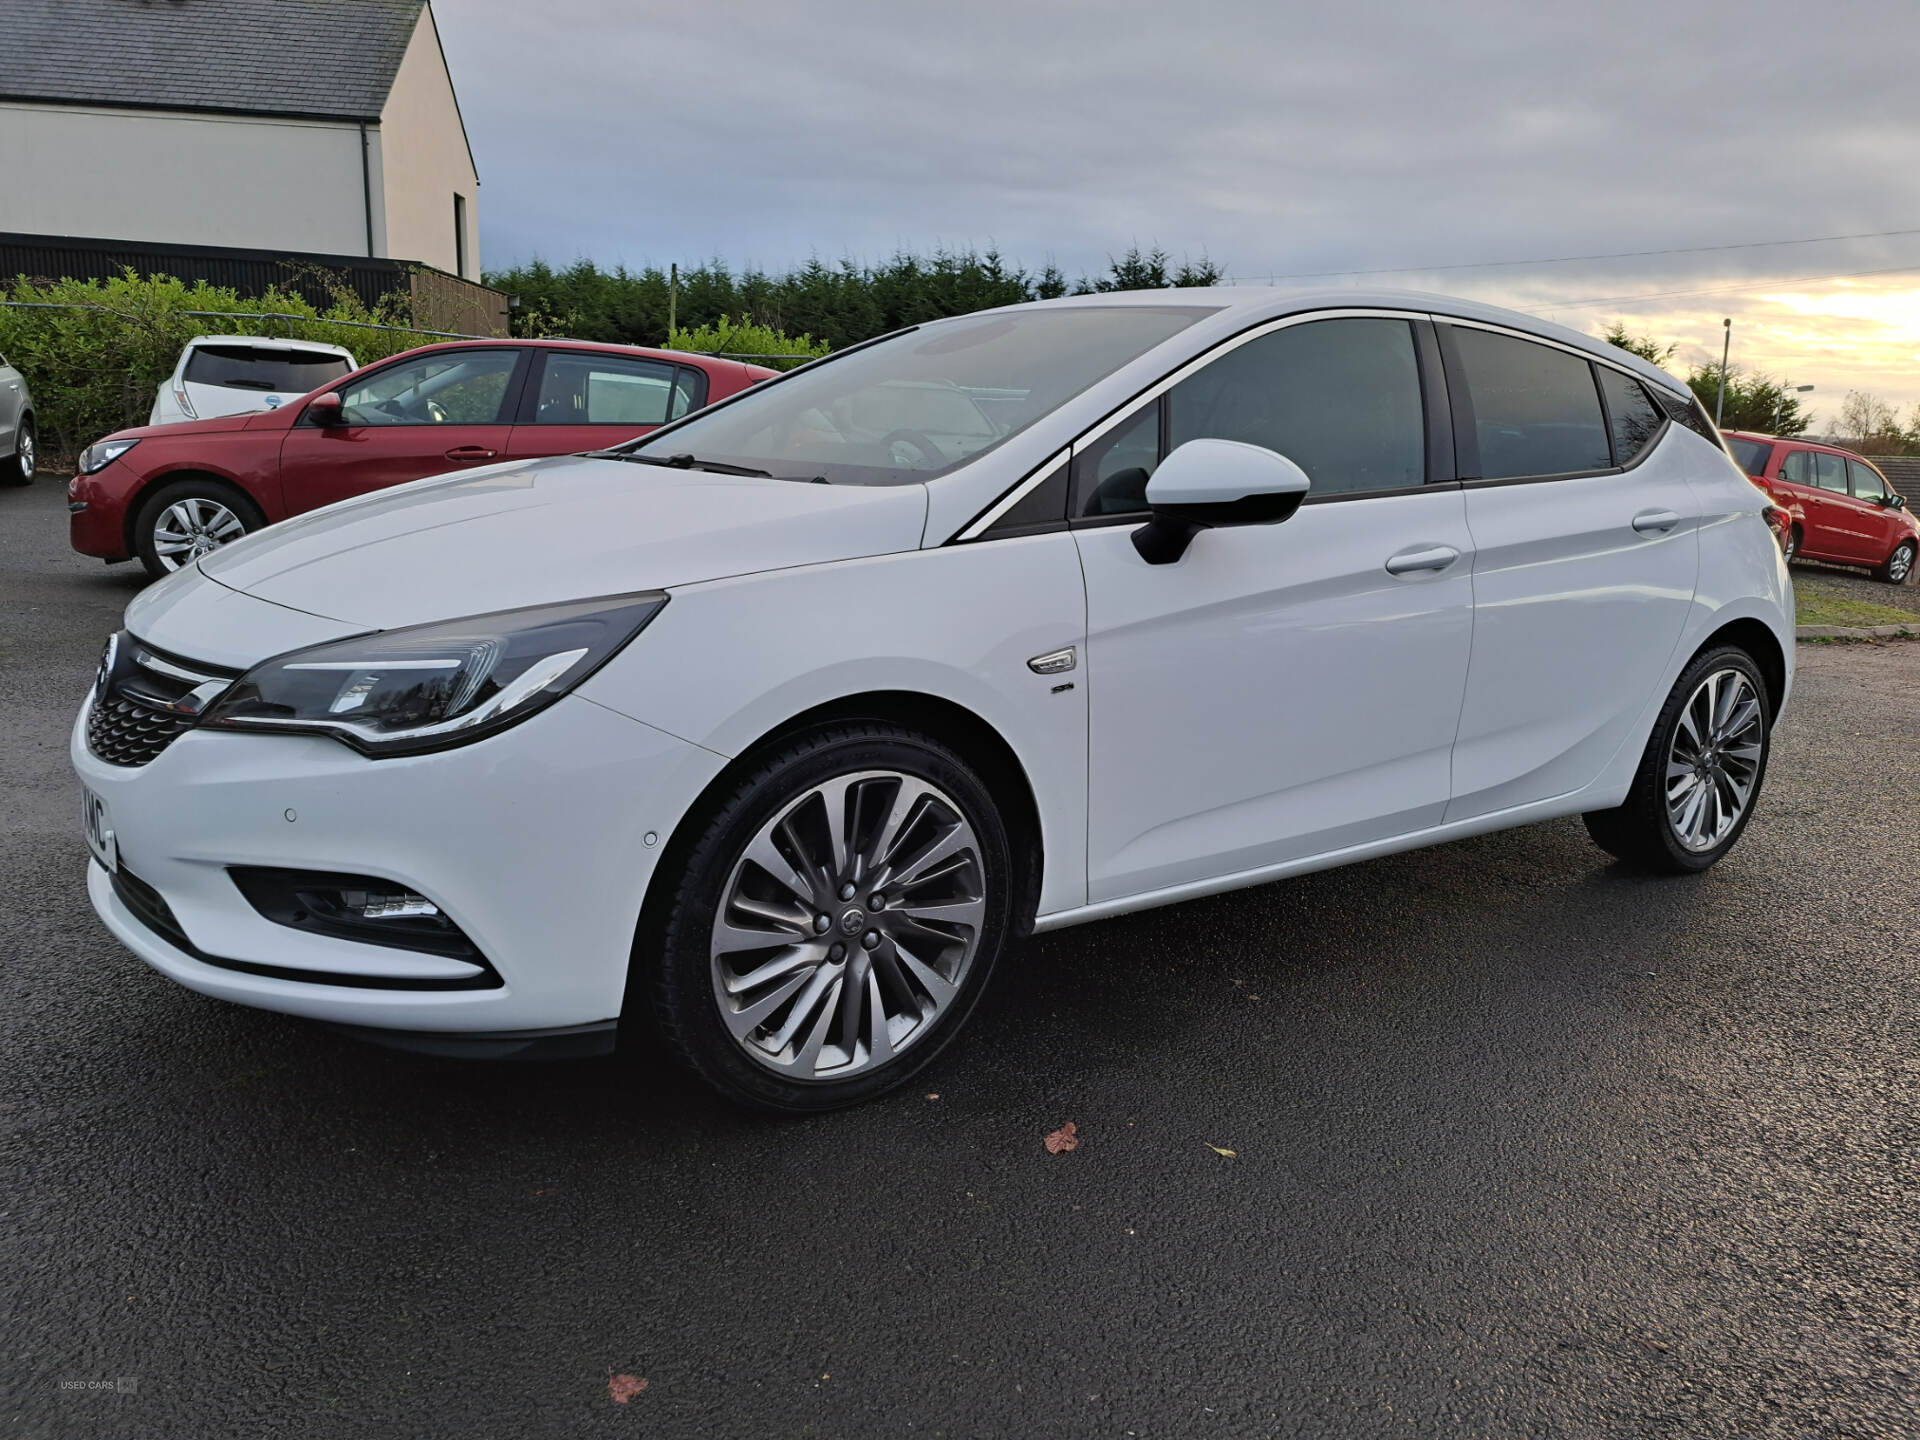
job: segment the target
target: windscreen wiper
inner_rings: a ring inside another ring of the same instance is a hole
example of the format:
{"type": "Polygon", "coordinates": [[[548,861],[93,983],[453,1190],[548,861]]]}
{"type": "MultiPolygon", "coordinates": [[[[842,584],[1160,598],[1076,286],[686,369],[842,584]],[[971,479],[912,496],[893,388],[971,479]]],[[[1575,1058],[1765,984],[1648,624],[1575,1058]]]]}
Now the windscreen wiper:
{"type": "Polygon", "coordinates": [[[596,458],[608,458],[680,469],[693,469],[729,475],[759,478],[777,478],[770,472],[756,468],[733,465],[724,462],[700,459],[689,452],[667,456],[644,455],[630,452],[602,451],[594,453],[596,458]]]}

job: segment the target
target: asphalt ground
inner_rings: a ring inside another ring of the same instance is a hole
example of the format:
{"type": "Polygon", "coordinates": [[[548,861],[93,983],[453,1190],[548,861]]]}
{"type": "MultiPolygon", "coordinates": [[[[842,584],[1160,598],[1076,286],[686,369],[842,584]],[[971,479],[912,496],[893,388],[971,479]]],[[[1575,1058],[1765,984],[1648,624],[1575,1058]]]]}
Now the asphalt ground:
{"type": "Polygon", "coordinates": [[[1920,643],[1807,646],[1756,820],[1731,858],[1705,877],[1655,881],[1615,867],[1571,820],[1450,845],[1049,936],[1017,947],[964,1041],[908,1092],[842,1115],[780,1124],[736,1113],[655,1059],[539,1065],[434,1061],[377,1051],[305,1023],[197,998],[123,951],[90,915],[66,729],[136,577],[67,552],[58,482],[0,494],[0,678],[9,708],[0,863],[4,1348],[0,1434],[28,1436],[1908,1436],[1920,1431],[1920,993],[1916,993],[1920,643]],[[1052,1155],[1042,1138],[1071,1119],[1079,1148],[1052,1155]]]}

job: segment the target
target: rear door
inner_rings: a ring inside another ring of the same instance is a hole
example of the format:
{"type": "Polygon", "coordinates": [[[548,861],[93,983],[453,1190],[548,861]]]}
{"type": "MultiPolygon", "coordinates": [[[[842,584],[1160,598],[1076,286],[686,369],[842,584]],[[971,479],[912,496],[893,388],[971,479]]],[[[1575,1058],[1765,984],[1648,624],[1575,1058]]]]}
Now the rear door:
{"type": "Polygon", "coordinates": [[[706,378],[702,371],[642,357],[545,348],[534,351],[531,373],[506,452],[514,457],[565,454],[605,448],[645,434],[699,406],[705,400],[706,378]]]}
{"type": "Polygon", "coordinates": [[[4,355],[0,355],[0,456],[11,456],[14,452],[19,421],[24,401],[24,384],[19,372],[9,365],[4,355]]]}
{"type": "Polygon", "coordinates": [[[516,346],[437,349],[363,373],[341,388],[343,425],[320,427],[303,417],[288,430],[280,455],[283,502],[287,515],[302,513],[342,499],[456,469],[489,463],[504,456],[526,366],[526,352],[516,346]]]}
{"type": "Polygon", "coordinates": [[[1806,516],[1806,532],[1802,553],[1812,557],[1833,560],[1850,560],[1858,554],[1858,538],[1851,535],[1850,496],[1845,457],[1825,451],[1806,451],[1810,483],[1803,493],[1806,516]]]}
{"type": "Polygon", "coordinates": [[[1639,379],[1573,350],[1465,321],[1440,325],[1468,523],[1475,544],[1473,649],[1453,764],[1449,822],[1552,799],[1588,785],[1625,741],[1663,677],[1692,604],[1697,577],[1699,513],[1685,476],[1707,442],[1670,421],[1639,379]]]}

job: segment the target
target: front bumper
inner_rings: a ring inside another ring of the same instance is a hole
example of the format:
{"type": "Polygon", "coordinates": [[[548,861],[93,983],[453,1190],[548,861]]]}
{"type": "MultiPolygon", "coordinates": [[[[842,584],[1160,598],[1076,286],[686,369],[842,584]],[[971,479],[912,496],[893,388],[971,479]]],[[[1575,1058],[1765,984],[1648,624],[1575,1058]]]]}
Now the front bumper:
{"type": "Polygon", "coordinates": [[[635,926],[651,872],[681,816],[724,764],[724,758],[573,695],[519,725],[472,745],[431,754],[370,760],[327,738],[187,732],[142,767],[110,766],[86,749],[84,707],[69,741],[74,770],[107,807],[122,866],[160,896],[178,928],[177,942],[129,904],[97,861],[89,870],[89,896],[108,929],[153,967],[194,991],[239,1003],[367,1029],[491,1036],[599,1025],[620,1013],[635,926]],[[497,978],[475,988],[456,984],[472,968],[436,955],[308,933],[266,919],[244,898],[227,872],[233,864],[378,875],[428,896],[474,941],[497,978]]]}

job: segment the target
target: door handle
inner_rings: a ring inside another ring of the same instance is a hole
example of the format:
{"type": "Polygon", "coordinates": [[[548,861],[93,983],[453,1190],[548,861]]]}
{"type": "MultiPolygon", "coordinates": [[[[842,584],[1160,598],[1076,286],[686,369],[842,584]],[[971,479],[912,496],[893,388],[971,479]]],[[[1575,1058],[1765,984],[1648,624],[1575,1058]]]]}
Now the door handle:
{"type": "Polygon", "coordinates": [[[473,462],[494,458],[496,451],[482,446],[473,445],[452,448],[445,452],[445,458],[457,462],[473,462]]]}
{"type": "Polygon", "coordinates": [[[1387,572],[1396,576],[1423,571],[1443,571],[1460,558],[1457,550],[1448,546],[1440,545],[1423,547],[1400,552],[1387,559],[1385,566],[1387,572]]]}
{"type": "Polygon", "coordinates": [[[1649,510],[1635,515],[1631,523],[1634,530],[1642,534],[1661,533],[1670,530],[1679,524],[1681,518],[1678,513],[1668,510],[1649,510]]]}

